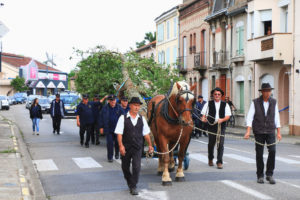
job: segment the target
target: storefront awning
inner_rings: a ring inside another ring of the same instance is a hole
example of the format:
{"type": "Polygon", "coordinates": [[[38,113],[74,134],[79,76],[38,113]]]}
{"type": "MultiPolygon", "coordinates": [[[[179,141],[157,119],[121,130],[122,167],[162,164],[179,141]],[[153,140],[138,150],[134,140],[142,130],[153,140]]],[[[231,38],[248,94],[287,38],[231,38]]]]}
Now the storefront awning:
{"type": "Polygon", "coordinates": [[[61,89],[65,89],[65,87],[63,83],[61,82],[60,81],[57,87],[57,88],[61,89]]]}
{"type": "Polygon", "coordinates": [[[36,86],[36,88],[45,88],[45,86],[42,81],[39,81],[36,86]]]}
{"type": "Polygon", "coordinates": [[[52,81],[48,83],[50,84],[47,85],[47,88],[56,88],[56,87],[52,81]]]}

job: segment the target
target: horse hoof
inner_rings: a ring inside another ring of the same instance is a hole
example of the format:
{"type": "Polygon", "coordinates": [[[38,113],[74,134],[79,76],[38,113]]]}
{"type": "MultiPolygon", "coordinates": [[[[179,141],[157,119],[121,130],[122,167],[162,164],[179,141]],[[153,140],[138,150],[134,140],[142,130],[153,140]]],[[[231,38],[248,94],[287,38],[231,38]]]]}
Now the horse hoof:
{"type": "Polygon", "coordinates": [[[169,172],[173,172],[175,169],[175,167],[171,168],[168,169],[169,172]]]}
{"type": "Polygon", "coordinates": [[[175,180],[177,182],[185,182],[185,177],[176,177],[175,180]]]}
{"type": "Polygon", "coordinates": [[[172,186],[172,182],[170,181],[162,181],[162,185],[165,186],[172,186]]]}
{"type": "Polygon", "coordinates": [[[162,176],[163,172],[159,172],[158,170],[157,174],[158,176],[162,176]]]}

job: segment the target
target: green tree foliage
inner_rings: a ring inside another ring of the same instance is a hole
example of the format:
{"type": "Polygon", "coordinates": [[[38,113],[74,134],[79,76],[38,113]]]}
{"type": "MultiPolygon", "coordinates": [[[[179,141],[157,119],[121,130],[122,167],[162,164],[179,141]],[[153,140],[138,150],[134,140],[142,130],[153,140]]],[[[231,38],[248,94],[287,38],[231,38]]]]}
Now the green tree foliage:
{"type": "Polygon", "coordinates": [[[123,55],[117,52],[110,51],[102,47],[96,47],[95,49],[85,52],[78,50],[75,52],[83,58],[77,65],[78,70],[77,77],[75,84],[78,92],[82,93],[87,93],[90,95],[99,94],[102,96],[109,94],[116,94],[118,85],[119,86],[123,83],[122,67],[126,67],[128,71],[131,80],[137,88],[139,93],[144,96],[153,96],[157,94],[165,94],[170,87],[171,82],[182,80],[177,70],[171,70],[170,67],[164,68],[157,64],[155,62],[152,58],[142,58],[134,52],[129,52],[123,55]]]}
{"type": "Polygon", "coordinates": [[[25,79],[22,77],[17,76],[16,78],[11,81],[11,85],[15,90],[19,92],[23,92],[27,90],[28,90],[28,88],[25,84],[25,79]]]}
{"type": "Polygon", "coordinates": [[[91,50],[84,52],[76,49],[76,54],[79,55],[83,58],[77,65],[78,70],[77,77],[75,81],[75,85],[79,93],[84,94],[86,93],[92,96],[95,94],[100,94],[102,97],[108,94],[115,93],[116,89],[115,90],[114,85],[120,84],[122,81],[122,56],[118,53],[107,50],[102,46],[98,46],[91,50]]]}
{"type": "Polygon", "coordinates": [[[136,42],[136,47],[139,48],[145,45],[146,43],[146,41],[144,40],[140,42],[136,42]]]}
{"type": "Polygon", "coordinates": [[[153,32],[148,32],[147,34],[146,32],[144,39],[148,41],[150,43],[156,40],[156,32],[152,33],[153,32]]]}

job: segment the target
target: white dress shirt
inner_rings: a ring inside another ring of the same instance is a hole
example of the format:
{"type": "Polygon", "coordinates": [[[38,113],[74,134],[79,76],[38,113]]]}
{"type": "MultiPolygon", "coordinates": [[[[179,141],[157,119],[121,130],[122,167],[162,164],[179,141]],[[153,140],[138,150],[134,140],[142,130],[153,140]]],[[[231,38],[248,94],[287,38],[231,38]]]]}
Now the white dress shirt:
{"type": "MultiPolygon", "coordinates": [[[[132,117],[129,112],[126,115],[127,119],[129,116],[134,127],[135,126],[136,126],[139,117],[142,117],[143,123],[143,136],[144,136],[150,133],[150,129],[146,120],[145,119],[145,118],[138,114],[135,118],[132,117]]],[[[121,115],[118,120],[115,130],[115,133],[118,134],[123,135],[124,129],[124,115],[121,115]]]]}
{"type": "MultiPolygon", "coordinates": [[[[217,122],[220,117],[219,116],[219,112],[221,101],[218,102],[214,101],[216,110],[215,122],[217,122]]],[[[201,110],[201,114],[206,116],[206,118],[209,112],[209,108],[208,106],[209,102],[207,103],[203,106],[202,112],[201,110]]],[[[225,116],[231,116],[231,111],[229,106],[227,102],[225,108],[225,116]]],[[[212,117],[214,117],[213,115],[212,117]]]]}
{"type": "MultiPolygon", "coordinates": [[[[254,118],[255,110],[254,102],[252,101],[247,117],[247,125],[248,127],[252,127],[252,123],[254,118]]],[[[279,116],[278,105],[276,101],[275,110],[275,118],[274,120],[276,128],[280,128],[281,127],[280,124],[280,118],[279,116]]],[[[269,101],[265,102],[265,100],[263,103],[265,114],[266,117],[267,115],[268,110],[269,106],[269,101]]]]}

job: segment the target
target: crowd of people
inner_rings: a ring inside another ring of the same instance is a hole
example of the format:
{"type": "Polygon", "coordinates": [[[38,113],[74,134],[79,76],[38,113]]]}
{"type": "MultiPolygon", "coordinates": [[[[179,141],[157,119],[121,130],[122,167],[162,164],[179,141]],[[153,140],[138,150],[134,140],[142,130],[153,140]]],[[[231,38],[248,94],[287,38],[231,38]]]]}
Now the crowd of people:
{"type": "MultiPolygon", "coordinates": [[[[129,103],[127,97],[122,97],[118,104],[115,95],[104,96],[101,100],[98,95],[94,96],[93,101],[89,101],[89,96],[84,94],[81,102],[77,107],[76,117],[80,135],[80,144],[88,149],[90,144],[99,145],[99,133],[106,136],[107,156],[108,162],[112,163],[114,158],[119,159],[121,154],[123,174],[132,195],[138,195],[136,187],[140,170],[143,145],[145,139],[149,147],[149,152],[152,153],[153,149],[150,137],[150,130],[146,120],[139,113],[141,102],[138,97],[132,97],[129,103]],[[132,171],[129,170],[132,163],[132,171]],[[107,104],[102,103],[107,100],[107,104]]],[[[225,102],[221,100],[224,93],[220,88],[216,88],[211,91],[211,99],[207,102],[203,100],[203,96],[199,95],[193,111],[193,118],[195,127],[193,136],[198,138],[203,135],[208,137],[208,165],[213,167],[214,149],[217,142],[217,160],[216,164],[218,169],[223,169],[223,158],[226,123],[232,114],[232,109],[236,109],[228,97],[225,102]],[[216,134],[206,134],[209,133],[216,133],[220,131],[221,137],[217,138],[216,134]]],[[[250,131],[252,127],[255,138],[259,143],[273,144],[276,140],[275,131],[277,128],[277,139],[281,140],[279,114],[276,100],[271,97],[271,86],[264,83],[259,91],[263,94],[253,101],[250,107],[247,118],[247,130],[244,138],[248,139],[250,135],[250,131]]],[[[60,134],[60,128],[61,120],[64,116],[64,105],[58,93],[55,98],[51,103],[50,113],[53,123],[53,133],[60,134]]],[[[39,120],[42,119],[42,112],[37,99],[35,99],[30,109],[30,117],[32,120],[33,134],[39,135],[39,120]]],[[[271,184],[275,184],[273,173],[275,166],[275,154],[276,150],[275,144],[267,147],[269,151],[266,174],[267,179],[271,184]]],[[[263,146],[256,144],[257,180],[258,183],[264,183],[264,178],[263,146]]]]}

